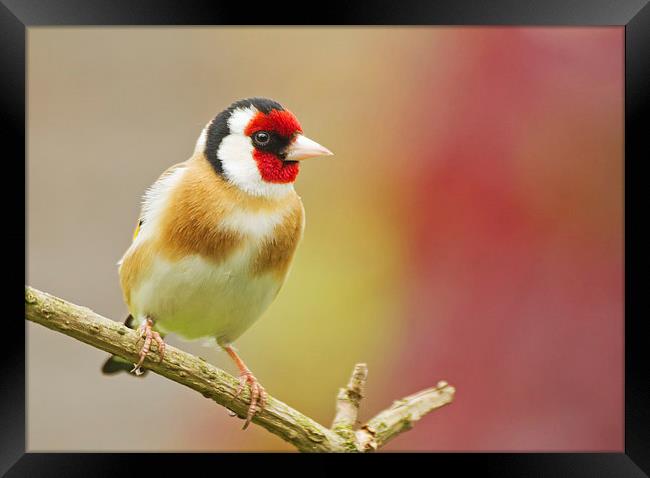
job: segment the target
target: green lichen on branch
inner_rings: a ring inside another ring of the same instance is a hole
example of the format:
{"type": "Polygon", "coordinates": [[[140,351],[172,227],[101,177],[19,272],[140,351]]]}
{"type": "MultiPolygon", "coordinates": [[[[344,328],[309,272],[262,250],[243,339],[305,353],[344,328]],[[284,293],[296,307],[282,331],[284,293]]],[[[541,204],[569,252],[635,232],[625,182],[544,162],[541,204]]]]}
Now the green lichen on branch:
{"type": "MultiPolygon", "coordinates": [[[[269,396],[265,408],[253,418],[253,422],[304,452],[332,452],[373,451],[404,430],[403,420],[407,420],[409,427],[427,413],[453,401],[454,389],[441,381],[436,388],[422,391],[393,404],[391,408],[379,414],[356,431],[357,414],[367,374],[366,364],[357,364],[347,388],[342,389],[337,398],[337,412],[332,429],[327,428],[275,398],[269,396]]],[[[137,361],[139,347],[137,333],[118,322],[106,318],[85,307],[76,305],[28,286],[25,289],[25,311],[26,319],[133,362],[137,361]]],[[[249,395],[246,391],[240,397],[234,398],[239,381],[229,374],[197,357],[170,346],[166,347],[164,360],[160,362],[155,345],[145,361],[145,367],[158,374],[194,390],[237,414],[240,418],[244,418],[248,409],[249,395]]]]}

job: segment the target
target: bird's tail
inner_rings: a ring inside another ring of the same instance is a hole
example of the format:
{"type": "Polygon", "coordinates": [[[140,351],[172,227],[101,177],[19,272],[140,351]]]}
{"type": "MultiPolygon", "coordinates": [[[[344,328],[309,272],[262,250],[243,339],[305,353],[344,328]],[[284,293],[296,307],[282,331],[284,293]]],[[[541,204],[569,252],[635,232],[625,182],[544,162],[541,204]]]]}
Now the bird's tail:
{"type": "MultiPolygon", "coordinates": [[[[101,370],[103,374],[112,375],[123,371],[129,373],[133,368],[133,364],[128,360],[112,354],[104,363],[101,370]]],[[[124,323],[128,328],[134,329],[133,325],[134,319],[130,314],[126,319],[124,323]]],[[[145,369],[142,374],[136,376],[142,377],[146,375],[148,371],[145,369]]]]}

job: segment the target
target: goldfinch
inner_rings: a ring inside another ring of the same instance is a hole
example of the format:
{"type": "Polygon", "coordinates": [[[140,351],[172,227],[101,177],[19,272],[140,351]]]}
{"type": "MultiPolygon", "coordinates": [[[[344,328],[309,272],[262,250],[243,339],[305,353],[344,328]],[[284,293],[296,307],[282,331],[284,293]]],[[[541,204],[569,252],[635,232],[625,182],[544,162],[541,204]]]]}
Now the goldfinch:
{"type": "MultiPolygon", "coordinates": [[[[138,375],[153,341],[157,343],[161,361],[164,353],[163,334],[174,333],[188,340],[211,338],[228,353],[239,369],[240,379],[237,395],[248,385],[252,401],[244,425],[245,430],[258,409],[263,407],[267,396],[265,390],[235,351],[231,344],[258,319],[276,297],[286,278],[296,249],[304,231],[304,207],[293,185],[299,172],[300,161],[309,158],[332,155],[331,151],[305,136],[296,117],[274,100],[256,97],[237,101],[214,117],[202,130],[190,159],[168,168],[144,194],[143,203],[131,245],[118,263],[120,283],[130,315],[126,323],[144,338],[138,361],[130,371],[138,375]]],[[[124,360],[112,356],[102,370],[108,374],[124,369],[124,360]]]]}

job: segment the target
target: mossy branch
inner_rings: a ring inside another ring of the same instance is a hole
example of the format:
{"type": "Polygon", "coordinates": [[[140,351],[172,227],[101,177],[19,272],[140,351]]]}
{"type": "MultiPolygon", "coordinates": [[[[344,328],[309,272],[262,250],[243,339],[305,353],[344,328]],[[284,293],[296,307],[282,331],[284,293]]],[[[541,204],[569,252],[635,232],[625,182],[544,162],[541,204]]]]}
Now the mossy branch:
{"type": "MultiPolygon", "coordinates": [[[[436,388],[424,390],[398,401],[357,429],[357,415],[367,374],[366,364],[357,364],[348,386],[340,391],[338,396],[336,417],[332,429],[325,427],[273,397],[269,397],[266,406],[252,421],[304,452],[323,452],[370,451],[375,450],[400,433],[407,430],[418,420],[428,413],[452,401],[455,392],[454,388],[441,381],[436,388]]],[[[76,305],[33,288],[25,287],[25,313],[27,319],[105,351],[132,361],[137,361],[139,347],[136,332],[117,322],[98,315],[88,308],[76,305]]],[[[158,374],[194,390],[237,414],[241,418],[245,418],[248,407],[249,396],[246,391],[238,398],[234,398],[238,382],[233,376],[195,356],[168,345],[163,362],[159,362],[156,350],[144,363],[147,368],[158,374]]]]}

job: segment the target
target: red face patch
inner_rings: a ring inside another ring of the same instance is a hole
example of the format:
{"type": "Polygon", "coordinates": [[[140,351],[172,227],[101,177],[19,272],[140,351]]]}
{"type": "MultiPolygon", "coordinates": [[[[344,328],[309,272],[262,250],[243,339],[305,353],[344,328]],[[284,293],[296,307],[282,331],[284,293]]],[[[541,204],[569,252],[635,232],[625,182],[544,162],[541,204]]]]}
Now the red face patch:
{"type": "MultiPolygon", "coordinates": [[[[287,138],[292,138],[297,134],[302,132],[301,126],[295,116],[289,111],[272,110],[267,115],[260,111],[253,117],[245,129],[245,135],[250,136],[259,131],[271,131],[287,138]]],[[[257,164],[258,169],[263,180],[267,182],[284,184],[294,182],[299,172],[299,163],[295,162],[284,162],[275,154],[271,152],[254,149],[253,156],[257,164]]]]}
{"type": "Polygon", "coordinates": [[[263,180],[267,182],[284,184],[294,182],[299,172],[299,162],[285,162],[278,158],[275,154],[254,149],[253,156],[257,164],[258,169],[263,180]]]}
{"type": "Polygon", "coordinates": [[[285,137],[290,138],[295,134],[302,132],[301,126],[295,116],[289,111],[271,110],[267,115],[262,112],[258,112],[251,120],[244,131],[247,137],[258,131],[273,131],[285,137]]]}

